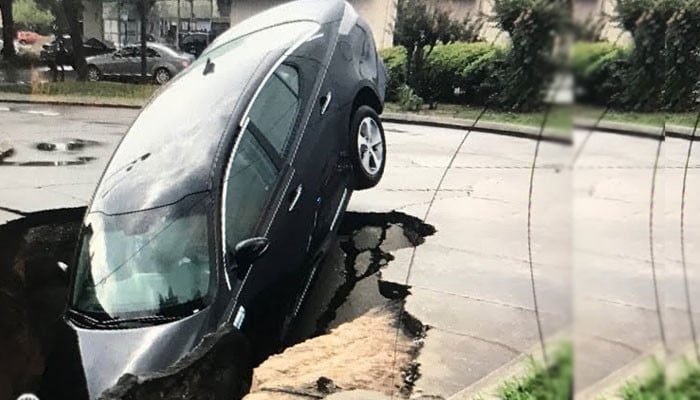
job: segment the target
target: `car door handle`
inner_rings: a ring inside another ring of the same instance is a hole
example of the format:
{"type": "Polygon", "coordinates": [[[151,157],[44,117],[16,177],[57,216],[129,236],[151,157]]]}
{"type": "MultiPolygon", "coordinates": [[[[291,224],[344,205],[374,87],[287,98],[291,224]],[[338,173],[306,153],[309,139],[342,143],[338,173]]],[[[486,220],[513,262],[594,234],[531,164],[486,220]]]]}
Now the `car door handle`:
{"type": "Polygon", "coordinates": [[[288,210],[288,211],[292,211],[295,207],[302,193],[303,186],[300,183],[295,190],[291,193],[289,198],[290,204],[288,210]]]}
{"type": "Polygon", "coordinates": [[[320,114],[323,115],[325,114],[332,99],[332,93],[329,91],[326,95],[321,97],[320,102],[321,107],[320,114]]]}

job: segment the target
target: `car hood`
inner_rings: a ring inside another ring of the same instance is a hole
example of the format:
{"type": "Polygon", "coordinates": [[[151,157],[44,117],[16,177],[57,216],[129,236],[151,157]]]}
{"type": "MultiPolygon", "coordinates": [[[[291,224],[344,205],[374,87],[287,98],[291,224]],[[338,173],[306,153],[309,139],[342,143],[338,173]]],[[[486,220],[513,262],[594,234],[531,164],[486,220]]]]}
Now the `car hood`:
{"type": "Polygon", "coordinates": [[[210,325],[210,308],[188,317],[174,322],[159,325],[129,329],[87,329],[76,326],[72,321],[61,320],[56,328],[54,350],[48,360],[41,386],[40,399],[96,399],[106,390],[113,387],[123,375],[128,374],[139,376],[165,370],[191,351],[208,332],[210,325]]]}

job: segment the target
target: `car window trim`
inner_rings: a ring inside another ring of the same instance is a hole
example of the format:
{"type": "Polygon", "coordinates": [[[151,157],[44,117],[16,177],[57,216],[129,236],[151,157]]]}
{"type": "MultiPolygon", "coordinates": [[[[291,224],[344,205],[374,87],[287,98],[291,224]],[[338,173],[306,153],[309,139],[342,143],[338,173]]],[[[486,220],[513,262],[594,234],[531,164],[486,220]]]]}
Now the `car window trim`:
{"type": "MultiPolygon", "coordinates": [[[[228,184],[233,165],[233,161],[239,149],[243,136],[247,132],[253,136],[253,141],[257,143],[267,155],[267,151],[252,131],[247,129],[250,121],[246,121],[245,125],[241,128],[237,137],[233,148],[227,160],[222,189],[221,196],[220,210],[221,214],[220,221],[222,252],[222,264],[224,267],[224,279],[227,285],[228,290],[231,291],[232,287],[228,271],[229,267],[226,256],[228,251],[226,221],[226,202],[228,194],[228,184]]],[[[267,216],[275,203],[278,208],[294,174],[293,169],[287,164],[282,163],[282,168],[277,168],[277,175],[273,184],[273,188],[263,207],[261,215],[254,228],[254,235],[262,231],[266,224],[265,235],[269,229],[269,222],[267,216]],[[283,179],[286,179],[286,185],[282,185],[283,179]],[[273,201],[277,199],[280,201],[273,201]]],[[[270,159],[274,165],[274,160],[271,156],[270,159]]]]}
{"type": "Polygon", "coordinates": [[[282,154],[279,153],[267,138],[263,132],[257,127],[253,121],[248,121],[247,126],[247,130],[251,133],[263,150],[267,155],[270,159],[278,172],[283,169],[284,161],[282,154]]]}
{"type": "MultiPolygon", "coordinates": [[[[274,63],[260,83],[248,104],[240,120],[239,125],[242,128],[247,121],[250,112],[260,93],[269,80],[281,65],[286,62],[290,55],[317,33],[321,28],[319,25],[315,30],[311,30],[310,32],[303,36],[295,43],[286,50],[282,56],[274,63]]],[[[298,68],[292,63],[288,64],[292,66],[298,70],[298,68]]]]}
{"type": "MultiPolygon", "coordinates": [[[[296,137],[299,133],[299,127],[303,113],[302,90],[304,90],[301,84],[303,78],[301,69],[298,64],[288,61],[284,61],[275,68],[273,72],[269,77],[276,76],[279,81],[296,97],[297,107],[296,112],[289,136],[286,141],[282,150],[278,151],[266,136],[249,117],[244,123],[248,127],[252,126],[259,141],[263,144],[265,149],[275,163],[279,157],[280,161],[277,168],[281,169],[281,165],[288,160],[291,146],[295,142],[296,137]],[[285,80],[281,78],[277,72],[282,65],[288,66],[296,72],[299,85],[297,93],[289,86],[285,80]]],[[[268,80],[263,86],[267,84],[268,80]]],[[[258,94],[263,92],[261,90],[258,94]]]]}

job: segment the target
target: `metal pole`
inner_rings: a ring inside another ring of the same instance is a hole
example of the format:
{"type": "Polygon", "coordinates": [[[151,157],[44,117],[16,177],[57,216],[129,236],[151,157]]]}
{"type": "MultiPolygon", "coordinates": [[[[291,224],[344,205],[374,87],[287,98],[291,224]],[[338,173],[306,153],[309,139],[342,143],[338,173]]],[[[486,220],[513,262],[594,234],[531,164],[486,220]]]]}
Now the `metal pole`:
{"type": "Polygon", "coordinates": [[[214,5],[213,0],[210,0],[210,22],[209,31],[207,34],[207,45],[210,43],[210,39],[213,32],[213,27],[214,9],[214,5]]]}
{"type": "Polygon", "coordinates": [[[175,44],[177,49],[180,50],[180,27],[181,21],[180,23],[181,16],[181,12],[180,10],[181,0],[177,0],[177,16],[176,29],[176,33],[175,44]]]}
{"type": "Polygon", "coordinates": [[[191,32],[195,31],[195,29],[193,29],[194,18],[194,14],[193,5],[194,0],[189,0],[190,6],[190,14],[189,27],[188,31],[191,32]]]}

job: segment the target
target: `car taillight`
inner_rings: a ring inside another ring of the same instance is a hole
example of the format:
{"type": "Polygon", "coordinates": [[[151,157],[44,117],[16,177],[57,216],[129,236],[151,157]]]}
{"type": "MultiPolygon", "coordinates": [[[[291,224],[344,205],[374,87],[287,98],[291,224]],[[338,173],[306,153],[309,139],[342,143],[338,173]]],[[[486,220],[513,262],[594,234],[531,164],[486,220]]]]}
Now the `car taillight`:
{"type": "Polygon", "coordinates": [[[188,61],[182,61],[182,64],[183,68],[187,68],[189,64],[188,61]]]}

